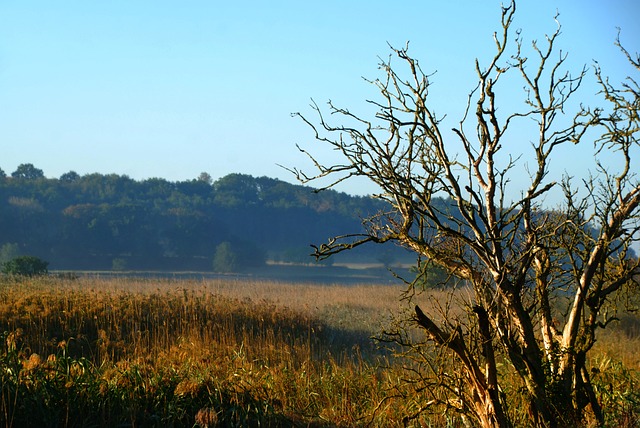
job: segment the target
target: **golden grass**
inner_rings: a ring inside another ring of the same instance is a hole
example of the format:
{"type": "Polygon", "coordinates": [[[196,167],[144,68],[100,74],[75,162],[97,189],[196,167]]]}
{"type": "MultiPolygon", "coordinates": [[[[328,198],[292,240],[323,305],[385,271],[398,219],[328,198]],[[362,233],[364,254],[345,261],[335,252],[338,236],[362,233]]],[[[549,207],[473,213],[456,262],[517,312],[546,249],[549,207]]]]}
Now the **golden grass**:
{"type": "MultiPolygon", "coordinates": [[[[401,388],[402,362],[377,349],[371,340],[404,305],[399,302],[402,288],[385,285],[308,285],[255,280],[183,280],[82,277],[74,281],[50,278],[40,279],[0,280],[0,381],[0,426],[115,426],[192,426],[197,420],[227,426],[402,426],[403,417],[416,411],[422,399],[401,388]]],[[[638,379],[640,336],[633,331],[635,319],[629,319],[625,325],[600,339],[593,361],[599,368],[603,383],[619,383],[623,389],[638,379]]],[[[444,301],[444,292],[433,291],[419,296],[421,306],[435,305],[444,301]]],[[[412,421],[437,426],[453,422],[448,415],[412,421]]],[[[614,401],[620,397],[603,393],[603,399],[614,401]]]]}
{"type": "Polygon", "coordinates": [[[6,280],[0,287],[0,332],[4,330],[2,386],[0,418],[5,426],[50,424],[66,426],[128,424],[159,425],[162,419],[175,426],[193,426],[196,414],[211,416],[214,412],[222,425],[268,424],[282,425],[306,422],[355,425],[375,416],[369,413],[384,397],[385,390],[376,361],[380,357],[368,337],[378,331],[384,314],[381,302],[397,300],[389,287],[354,286],[347,294],[332,286],[299,286],[269,282],[206,281],[81,278],[75,281],[40,279],[6,280]]]}

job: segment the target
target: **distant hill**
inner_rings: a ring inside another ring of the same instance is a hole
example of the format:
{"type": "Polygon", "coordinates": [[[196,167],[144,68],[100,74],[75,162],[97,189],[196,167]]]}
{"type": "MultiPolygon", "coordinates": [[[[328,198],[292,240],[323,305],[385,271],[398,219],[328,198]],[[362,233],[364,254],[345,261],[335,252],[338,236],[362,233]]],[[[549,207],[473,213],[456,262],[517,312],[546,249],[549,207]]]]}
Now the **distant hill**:
{"type": "MultiPolygon", "coordinates": [[[[193,180],[174,182],[159,178],[137,181],[125,175],[93,173],[81,176],[71,171],[58,178],[47,178],[31,164],[21,165],[10,177],[0,173],[0,262],[16,255],[35,255],[50,262],[50,269],[69,270],[240,270],[262,266],[265,262],[312,263],[310,244],[320,244],[335,235],[362,232],[361,218],[385,209],[384,202],[368,197],[353,196],[331,190],[316,193],[312,188],[265,177],[231,174],[213,182],[206,173],[193,180]]],[[[387,263],[406,255],[402,250],[392,247],[372,245],[340,256],[344,260],[387,263]]]]}

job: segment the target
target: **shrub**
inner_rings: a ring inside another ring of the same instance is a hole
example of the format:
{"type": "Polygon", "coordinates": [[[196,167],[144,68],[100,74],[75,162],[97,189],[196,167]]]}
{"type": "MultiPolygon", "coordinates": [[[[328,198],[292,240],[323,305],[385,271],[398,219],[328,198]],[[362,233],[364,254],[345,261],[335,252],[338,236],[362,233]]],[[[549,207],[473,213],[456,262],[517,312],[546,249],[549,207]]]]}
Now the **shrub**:
{"type": "Polygon", "coordinates": [[[2,268],[2,273],[10,275],[31,276],[36,276],[48,274],[48,262],[34,256],[20,256],[12,259],[5,263],[2,268]]]}

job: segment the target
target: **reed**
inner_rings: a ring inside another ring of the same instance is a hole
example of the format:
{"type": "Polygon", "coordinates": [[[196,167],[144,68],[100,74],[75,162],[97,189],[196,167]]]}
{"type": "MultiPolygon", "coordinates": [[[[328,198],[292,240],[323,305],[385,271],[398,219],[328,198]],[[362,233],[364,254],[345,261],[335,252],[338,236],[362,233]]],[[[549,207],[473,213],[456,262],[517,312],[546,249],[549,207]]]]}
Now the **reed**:
{"type": "MultiPolygon", "coordinates": [[[[75,280],[55,278],[0,279],[0,426],[194,426],[369,426],[403,426],[403,416],[414,413],[423,399],[402,385],[404,361],[375,346],[371,336],[378,334],[399,310],[401,289],[387,285],[325,286],[253,280],[183,280],[83,277],[75,280]]],[[[640,339],[631,320],[604,339],[596,361],[603,385],[617,382],[618,392],[638,381],[640,339]]],[[[448,415],[413,420],[414,424],[455,425],[448,415]]],[[[620,417],[632,418],[637,409],[626,402],[618,411],[620,417]]],[[[621,398],[602,392],[602,398],[611,401],[621,398]]],[[[437,291],[424,299],[440,299],[437,291]]]]}

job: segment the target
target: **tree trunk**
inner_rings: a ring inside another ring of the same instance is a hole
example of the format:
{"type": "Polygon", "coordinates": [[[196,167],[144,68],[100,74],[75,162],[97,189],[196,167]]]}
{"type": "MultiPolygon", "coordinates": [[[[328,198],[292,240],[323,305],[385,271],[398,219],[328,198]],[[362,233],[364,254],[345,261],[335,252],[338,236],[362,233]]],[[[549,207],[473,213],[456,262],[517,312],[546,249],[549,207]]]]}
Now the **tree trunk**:
{"type": "Polygon", "coordinates": [[[495,360],[490,336],[488,316],[484,308],[477,306],[473,308],[478,317],[483,341],[483,350],[486,374],[482,372],[477,362],[466,346],[459,329],[451,333],[444,332],[428,317],[422,311],[419,306],[415,306],[416,322],[424,329],[431,340],[435,341],[438,345],[447,347],[460,359],[467,374],[466,379],[472,392],[474,412],[485,428],[512,428],[511,423],[503,408],[499,395],[495,360]]]}

